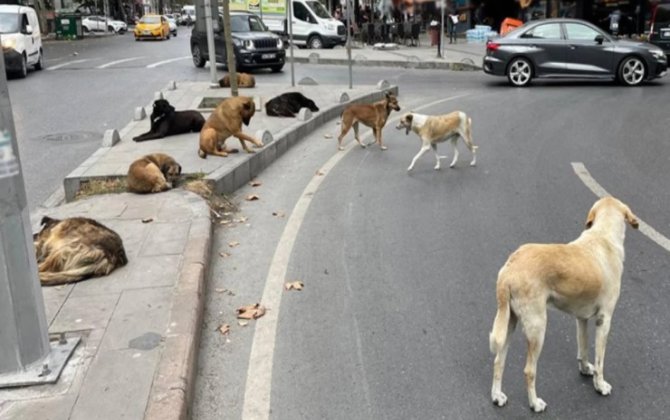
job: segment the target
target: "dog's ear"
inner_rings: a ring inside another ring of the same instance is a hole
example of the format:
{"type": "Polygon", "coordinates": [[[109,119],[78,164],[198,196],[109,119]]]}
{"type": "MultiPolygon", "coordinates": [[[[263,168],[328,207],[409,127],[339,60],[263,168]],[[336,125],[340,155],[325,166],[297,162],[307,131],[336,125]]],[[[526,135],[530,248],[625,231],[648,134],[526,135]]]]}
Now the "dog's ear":
{"type": "Polygon", "coordinates": [[[590,229],[592,226],[595,220],[596,216],[596,212],[595,208],[592,208],[589,212],[587,216],[587,219],[585,225],[585,229],[590,229]]]}
{"type": "Polygon", "coordinates": [[[40,226],[45,226],[51,224],[56,220],[54,219],[53,219],[48,216],[45,216],[41,219],[40,226]]]}
{"type": "Polygon", "coordinates": [[[243,109],[246,111],[250,111],[253,103],[250,101],[245,101],[243,105],[243,109]]]}
{"type": "Polygon", "coordinates": [[[177,165],[178,170],[177,174],[180,175],[181,175],[182,171],[182,166],[178,164],[177,165]]]}

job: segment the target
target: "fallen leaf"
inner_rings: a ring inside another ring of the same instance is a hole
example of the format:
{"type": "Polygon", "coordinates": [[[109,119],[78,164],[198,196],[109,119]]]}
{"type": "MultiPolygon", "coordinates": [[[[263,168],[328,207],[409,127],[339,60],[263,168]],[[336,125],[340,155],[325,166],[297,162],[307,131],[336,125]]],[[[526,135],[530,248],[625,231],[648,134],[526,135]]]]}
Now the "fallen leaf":
{"type": "Polygon", "coordinates": [[[244,327],[245,327],[250,323],[247,321],[238,321],[238,325],[244,327]]]}
{"type": "Polygon", "coordinates": [[[235,219],[234,222],[239,223],[245,223],[248,219],[248,217],[240,217],[239,219],[235,219]]]}
{"type": "Polygon", "coordinates": [[[219,223],[219,224],[224,225],[230,224],[232,222],[229,220],[221,220],[219,223]]]}
{"type": "Polygon", "coordinates": [[[283,212],[273,212],[272,215],[278,217],[283,218],[285,217],[285,213],[283,212]]]}
{"type": "Polygon", "coordinates": [[[219,253],[219,256],[223,258],[227,258],[227,257],[231,256],[231,254],[227,252],[223,252],[223,251],[219,253]]]}
{"type": "Polygon", "coordinates": [[[250,194],[252,195],[249,195],[245,198],[247,202],[248,201],[254,201],[259,200],[259,196],[255,194],[250,194]]]}
{"type": "Polygon", "coordinates": [[[228,324],[222,324],[216,329],[223,335],[228,335],[230,332],[230,325],[228,324]]]}
{"type": "Polygon", "coordinates": [[[285,283],[285,290],[288,291],[293,290],[300,291],[303,289],[304,285],[301,281],[296,281],[292,282],[289,282],[285,283]]]}
{"type": "Polygon", "coordinates": [[[241,244],[237,241],[232,241],[228,243],[228,245],[230,248],[234,248],[240,245],[241,244]]]}
{"type": "Polygon", "coordinates": [[[142,219],[142,223],[149,223],[153,222],[154,219],[152,218],[144,218],[146,219],[142,219]]]}
{"type": "Polygon", "coordinates": [[[235,296],[235,293],[228,289],[224,288],[217,288],[216,287],[215,292],[220,293],[224,293],[230,296],[235,296]]]}
{"type": "Polygon", "coordinates": [[[330,134],[326,134],[325,133],[324,138],[328,139],[332,139],[334,137],[330,134]]]}
{"type": "Polygon", "coordinates": [[[322,171],[318,170],[317,170],[316,174],[317,176],[321,176],[325,175],[322,171]]]}
{"type": "Polygon", "coordinates": [[[263,182],[259,181],[254,180],[249,183],[249,185],[253,187],[257,187],[262,185],[262,183],[263,182]]]}
{"type": "Polygon", "coordinates": [[[266,313],[266,309],[258,303],[257,304],[244,306],[237,309],[237,314],[238,312],[237,319],[245,319],[249,320],[253,319],[257,319],[261,317],[266,313]]]}

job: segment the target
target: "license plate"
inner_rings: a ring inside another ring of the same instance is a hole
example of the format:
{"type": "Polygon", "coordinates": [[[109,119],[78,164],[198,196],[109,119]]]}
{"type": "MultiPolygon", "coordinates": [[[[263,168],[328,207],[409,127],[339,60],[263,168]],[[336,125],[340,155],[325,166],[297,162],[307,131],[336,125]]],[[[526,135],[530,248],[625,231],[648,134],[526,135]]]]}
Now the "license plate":
{"type": "Polygon", "coordinates": [[[261,57],[263,59],[272,59],[276,58],[276,54],[262,54],[261,57]]]}
{"type": "Polygon", "coordinates": [[[151,33],[151,31],[148,31],[147,30],[143,31],[143,34],[146,35],[150,35],[151,33]]]}
{"type": "Polygon", "coordinates": [[[666,28],[668,29],[661,29],[661,38],[668,39],[666,38],[670,38],[670,28],[666,28]]]}

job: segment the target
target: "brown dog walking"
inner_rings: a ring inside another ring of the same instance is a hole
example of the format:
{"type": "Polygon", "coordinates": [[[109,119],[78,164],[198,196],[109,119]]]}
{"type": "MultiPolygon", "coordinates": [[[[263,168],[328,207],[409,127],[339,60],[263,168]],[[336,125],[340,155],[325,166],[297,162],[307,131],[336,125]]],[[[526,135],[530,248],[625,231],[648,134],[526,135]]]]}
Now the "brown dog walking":
{"type": "Polygon", "coordinates": [[[373,129],[373,133],[375,137],[375,141],[383,151],[388,148],[382,144],[382,131],[392,110],[400,111],[396,96],[387,91],[383,100],[370,104],[354,104],[347,107],[342,114],[341,132],[338,138],[338,150],[344,150],[341,142],[353,125],[355,139],[362,148],[372,143],[365,145],[360,141],[358,127],[359,122],[373,129]]]}

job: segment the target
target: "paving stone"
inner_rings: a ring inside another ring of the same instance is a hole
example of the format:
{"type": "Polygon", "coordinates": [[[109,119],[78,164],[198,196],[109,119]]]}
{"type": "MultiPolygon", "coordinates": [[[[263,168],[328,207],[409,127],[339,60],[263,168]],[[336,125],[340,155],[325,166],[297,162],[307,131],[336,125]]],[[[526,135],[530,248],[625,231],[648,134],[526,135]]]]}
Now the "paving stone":
{"type": "Polygon", "coordinates": [[[34,400],[20,401],[14,402],[6,412],[2,414],[2,420],[64,420],[69,418],[73,407],[77,399],[77,395],[66,394],[61,396],[48,398],[40,398],[38,405],[34,400]]]}
{"type": "MultiPolygon", "coordinates": [[[[99,329],[106,328],[121,294],[105,295],[78,297],[71,297],[65,302],[60,311],[52,323],[50,332],[62,332],[99,329]]],[[[96,279],[90,279],[84,281],[96,281],[96,279]]]]}
{"type": "Polygon", "coordinates": [[[165,255],[173,255],[182,254],[187,240],[190,223],[157,223],[155,222],[150,224],[150,229],[145,242],[140,252],[140,256],[165,255]]]}
{"type": "Polygon", "coordinates": [[[47,325],[51,324],[64,303],[66,299],[74,287],[74,285],[64,285],[62,286],[46,287],[42,288],[43,297],[46,311],[47,325]]]}

